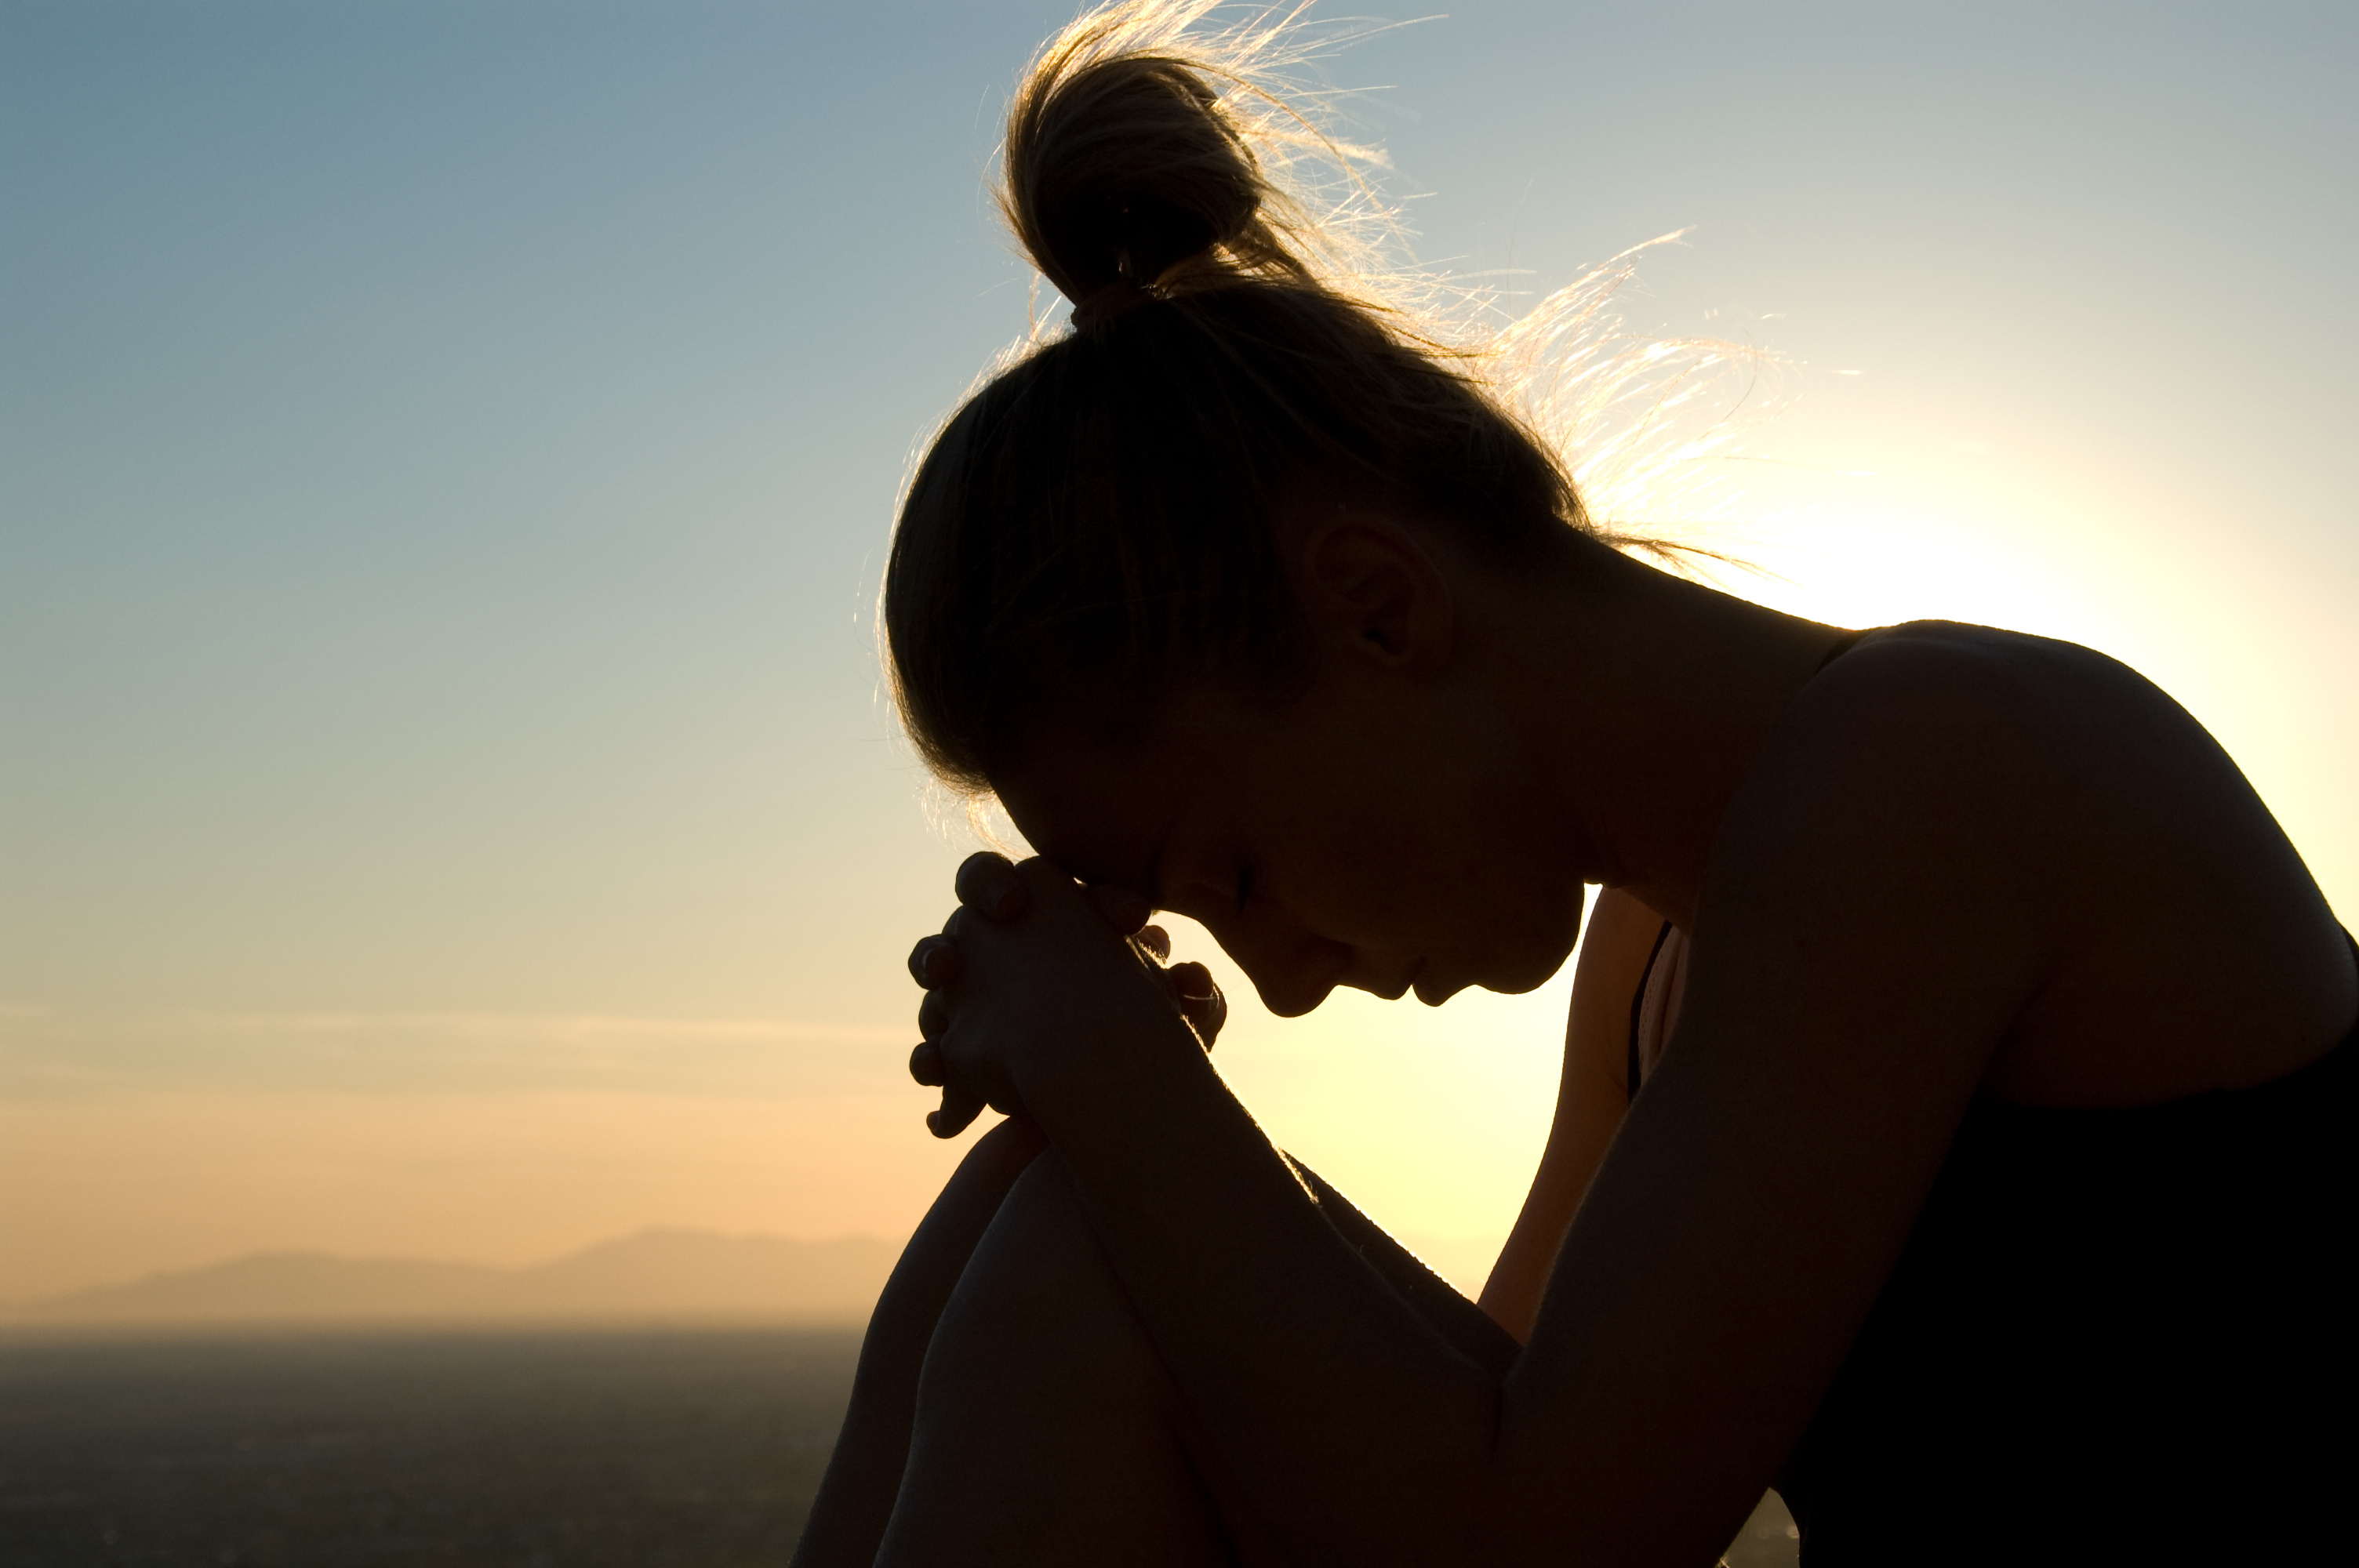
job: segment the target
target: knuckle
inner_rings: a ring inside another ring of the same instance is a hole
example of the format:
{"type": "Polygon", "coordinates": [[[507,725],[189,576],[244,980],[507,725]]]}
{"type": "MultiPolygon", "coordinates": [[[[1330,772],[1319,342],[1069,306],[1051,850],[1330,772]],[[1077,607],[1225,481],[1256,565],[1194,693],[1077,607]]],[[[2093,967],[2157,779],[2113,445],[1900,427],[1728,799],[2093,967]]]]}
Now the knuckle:
{"type": "Polygon", "coordinates": [[[954,878],[954,886],[961,900],[970,902],[986,899],[1005,886],[1013,869],[1006,858],[995,852],[986,850],[969,855],[962,863],[954,878]]]}

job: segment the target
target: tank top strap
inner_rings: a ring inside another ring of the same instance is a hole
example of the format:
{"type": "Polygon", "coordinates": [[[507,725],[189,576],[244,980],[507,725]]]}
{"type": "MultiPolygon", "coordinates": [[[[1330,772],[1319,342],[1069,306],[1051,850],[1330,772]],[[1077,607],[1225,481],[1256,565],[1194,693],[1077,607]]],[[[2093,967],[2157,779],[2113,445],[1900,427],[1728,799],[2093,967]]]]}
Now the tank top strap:
{"type": "MultiPolygon", "coordinates": [[[[1649,1020],[1648,1000],[1655,988],[1656,971],[1675,927],[1666,919],[1658,932],[1631,1000],[1625,1059],[1625,1097],[1634,1100],[1641,1085],[1644,1033],[1649,1020]]],[[[1661,1011],[1655,1009],[1654,1019],[1658,1022],[1661,1011]]]]}

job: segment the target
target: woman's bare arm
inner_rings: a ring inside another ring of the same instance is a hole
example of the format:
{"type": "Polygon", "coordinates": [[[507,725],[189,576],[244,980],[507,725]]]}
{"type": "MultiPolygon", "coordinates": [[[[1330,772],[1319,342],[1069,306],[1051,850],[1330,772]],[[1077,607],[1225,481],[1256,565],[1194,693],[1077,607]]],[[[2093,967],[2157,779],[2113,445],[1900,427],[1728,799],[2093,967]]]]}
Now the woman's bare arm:
{"type": "Polygon", "coordinates": [[[1642,981],[1662,925],[1661,916],[1627,893],[1608,888],[1599,892],[1590,912],[1576,968],[1559,1097],[1546,1149],[1522,1210],[1478,1300],[1484,1310],[1520,1342],[1528,1338],[1563,1238],[1619,1126],[1627,1105],[1626,1049],[1632,998],[1642,981]]]}

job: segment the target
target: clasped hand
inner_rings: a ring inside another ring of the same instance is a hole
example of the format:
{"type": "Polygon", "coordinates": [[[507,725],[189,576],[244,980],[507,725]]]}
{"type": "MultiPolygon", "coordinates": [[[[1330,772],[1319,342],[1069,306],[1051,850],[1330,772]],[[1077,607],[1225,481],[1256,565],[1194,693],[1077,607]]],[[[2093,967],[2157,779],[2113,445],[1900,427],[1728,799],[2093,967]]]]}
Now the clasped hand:
{"type": "Polygon", "coordinates": [[[1225,1002],[1202,963],[1169,964],[1169,936],[1146,920],[1152,912],[1142,895],[1119,888],[1081,885],[1042,858],[1014,863],[995,853],[980,852],[963,861],[954,881],[960,904],[939,935],[922,938],[908,956],[909,973],[928,991],[918,1014],[922,1043],[911,1053],[910,1074],[921,1085],[941,1088],[940,1107],[926,1119],[937,1138],[954,1138],[988,1106],[1010,1116],[1023,1112],[1019,1086],[1038,1071],[1072,1060],[1074,1053],[1184,1024],[1208,1052],[1225,1019],[1225,1002]]]}

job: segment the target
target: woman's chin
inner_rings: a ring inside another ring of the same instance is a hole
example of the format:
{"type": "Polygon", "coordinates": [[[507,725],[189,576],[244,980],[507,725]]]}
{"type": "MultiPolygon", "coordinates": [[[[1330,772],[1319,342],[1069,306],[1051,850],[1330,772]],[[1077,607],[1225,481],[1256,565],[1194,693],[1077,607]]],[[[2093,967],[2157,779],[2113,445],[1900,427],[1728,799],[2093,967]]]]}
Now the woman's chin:
{"type": "Polygon", "coordinates": [[[1435,1007],[1460,991],[1473,986],[1504,996],[1527,993],[1547,984],[1559,974],[1571,953],[1572,944],[1568,942],[1560,948],[1538,948],[1528,946],[1512,954],[1495,955],[1482,966],[1482,972],[1470,978],[1454,979],[1444,987],[1430,972],[1418,977],[1419,999],[1435,1007]]]}

